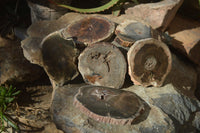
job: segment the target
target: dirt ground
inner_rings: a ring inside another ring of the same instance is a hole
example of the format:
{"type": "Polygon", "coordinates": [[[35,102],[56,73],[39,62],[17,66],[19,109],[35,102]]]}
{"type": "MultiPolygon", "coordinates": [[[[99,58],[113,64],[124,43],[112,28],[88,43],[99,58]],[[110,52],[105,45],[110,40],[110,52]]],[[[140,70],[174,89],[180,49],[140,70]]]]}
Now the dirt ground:
{"type": "MultiPolygon", "coordinates": [[[[62,131],[58,130],[52,121],[51,117],[50,108],[52,93],[53,89],[48,78],[48,77],[45,76],[40,79],[36,81],[29,83],[25,83],[16,85],[16,88],[21,91],[11,109],[8,110],[9,113],[15,121],[19,127],[21,133],[63,133],[62,131]]],[[[7,129],[8,133],[14,132],[15,133],[17,132],[12,129],[12,128],[7,129]]]]}

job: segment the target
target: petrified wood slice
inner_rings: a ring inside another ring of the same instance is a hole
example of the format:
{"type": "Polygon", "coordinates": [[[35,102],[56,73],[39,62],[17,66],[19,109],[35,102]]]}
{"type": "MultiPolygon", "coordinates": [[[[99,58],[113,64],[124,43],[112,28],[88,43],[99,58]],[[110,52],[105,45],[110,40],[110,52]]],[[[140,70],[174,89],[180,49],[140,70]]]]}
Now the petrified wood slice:
{"type": "Polygon", "coordinates": [[[74,98],[74,104],[84,113],[90,117],[98,121],[112,124],[131,125],[132,122],[144,112],[144,105],[142,100],[134,93],[127,91],[98,86],[84,86],[79,89],[79,91],[74,98]]]}
{"type": "Polygon", "coordinates": [[[60,32],[55,32],[45,37],[41,44],[42,50],[42,52],[43,66],[45,70],[50,78],[50,79],[54,81],[56,85],[62,85],[66,82],[75,78],[78,74],[77,63],[76,65],[77,56],[79,55],[79,51],[76,49],[74,44],[72,40],[66,40],[61,37],[60,32]]]}
{"type": "Polygon", "coordinates": [[[166,77],[171,69],[172,60],[171,58],[171,54],[169,48],[163,43],[157,40],[152,38],[147,38],[149,39],[145,39],[137,41],[136,41],[134,45],[132,45],[127,54],[129,69],[129,74],[131,78],[135,85],[152,86],[150,85],[157,86],[161,86],[163,83],[166,77]]]}
{"type": "Polygon", "coordinates": [[[115,39],[115,41],[119,43],[120,45],[128,47],[132,45],[134,45],[132,44],[136,42],[135,41],[147,38],[153,38],[153,31],[151,27],[144,23],[133,20],[128,20],[124,22],[117,26],[116,31],[115,29],[115,33],[117,36],[115,39]]]}
{"type": "Polygon", "coordinates": [[[94,85],[98,85],[115,88],[121,88],[124,82],[127,69],[127,64],[125,59],[123,55],[118,48],[113,45],[109,43],[104,42],[100,42],[89,46],[80,54],[79,59],[78,68],[85,82],[94,85]]]}
{"type": "Polygon", "coordinates": [[[81,42],[87,45],[102,41],[106,41],[106,40],[110,39],[114,32],[115,28],[115,24],[106,18],[98,16],[89,16],[91,17],[86,17],[80,20],[74,22],[68,26],[67,27],[67,28],[62,31],[63,36],[67,38],[70,37],[75,37],[79,43],[80,42],[81,42]]]}

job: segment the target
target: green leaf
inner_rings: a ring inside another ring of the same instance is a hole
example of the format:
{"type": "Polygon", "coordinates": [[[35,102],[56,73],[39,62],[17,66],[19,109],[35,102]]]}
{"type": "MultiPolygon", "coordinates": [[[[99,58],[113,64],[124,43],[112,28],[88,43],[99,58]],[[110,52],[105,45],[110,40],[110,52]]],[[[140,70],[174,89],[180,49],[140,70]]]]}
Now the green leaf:
{"type": "Polygon", "coordinates": [[[6,97],[5,100],[6,103],[10,103],[16,98],[12,97],[6,97]]]}
{"type": "Polygon", "coordinates": [[[17,91],[13,93],[12,96],[15,96],[19,94],[20,92],[21,91],[17,91]]]}
{"type": "Polygon", "coordinates": [[[19,130],[18,126],[16,125],[9,119],[4,115],[3,114],[3,119],[12,127],[16,130],[19,130]]]}
{"type": "Polygon", "coordinates": [[[1,90],[1,96],[5,96],[6,92],[6,90],[7,89],[3,88],[1,90]]]}
{"type": "Polygon", "coordinates": [[[15,96],[19,94],[20,92],[21,91],[16,91],[16,88],[13,88],[11,84],[9,87],[5,86],[0,86],[0,130],[4,131],[5,129],[5,122],[7,122],[9,126],[13,127],[15,130],[19,130],[18,126],[13,122],[11,118],[7,117],[6,116],[5,114],[7,109],[11,103],[12,103],[15,98],[15,96]]]}

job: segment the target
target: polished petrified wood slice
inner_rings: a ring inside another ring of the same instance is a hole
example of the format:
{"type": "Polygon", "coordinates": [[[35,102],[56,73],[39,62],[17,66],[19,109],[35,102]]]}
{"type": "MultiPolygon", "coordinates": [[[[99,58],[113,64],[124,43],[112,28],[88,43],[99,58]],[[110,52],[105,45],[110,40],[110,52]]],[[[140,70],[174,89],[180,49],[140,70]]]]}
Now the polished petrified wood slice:
{"type": "Polygon", "coordinates": [[[62,31],[63,36],[67,38],[69,37],[73,37],[77,39],[78,42],[81,42],[87,45],[89,45],[97,42],[109,40],[113,34],[115,29],[115,24],[106,18],[98,16],[89,16],[91,17],[86,17],[80,20],[74,22],[68,26],[67,27],[67,28],[62,31]]]}
{"type": "Polygon", "coordinates": [[[119,25],[117,27],[115,31],[115,33],[117,36],[115,39],[116,42],[123,46],[129,47],[130,46],[134,44],[135,42],[135,41],[147,38],[153,38],[155,33],[154,32],[150,26],[144,23],[138,21],[132,20],[128,20],[126,21],[125,21],[119,25]]]}
{"type": "Polygon", "coordinates": [[[114,88],[118,88],[122,87],[123,83],[124,83],[125,77],[127,70],[127,64],[125,59],[123,55],[118,48],[113,45],[109,43],[104,42],[100,42],[89,46],[80,54],[79,59],[78,68],[85,82],[94,85],[98,85],[110,87],[114,88]]]}
{"type": "Polygon", "coordinates": [[[152,86],[150,85],[157,86],[161,86],[163,83],[166,77],[170,71],[172,62],[171,55],[169,48],[163,43],[155,39],[151,38],[147,39],[145,39],[137,41],[136,41],[134,45],[132,45],[127,54],[129,69],[129,74],[131,78],[135,85],[152,86]]]}
{"type": "Polygon", "coordinates": [[[104,87],[98,86],[84,86],[79,89],[79,91],[74,98],[74,104],[84,113],[90,117],[98,121],[113,124],[118,124],[125,125],[125,124],[129,125],[134,122],[134,120],[138,117],[144,112],[145,108],[143,101],[135,94],[131,92],[122,90],[104,87]]]}
{"type": "Polygon", "coordinates": [[[67,40],[63,39],[59,32],[55,32],[49,35],[45,38],[44,39],[41,44],[42,50],[42,54],[43,66],[48,75],[52,81],[54,81],[56,85],[62,85],[66,82],[75,78],[78,74],[78,70],[76,62],[79,52],[76,48],[72,40],[67,40]]]}

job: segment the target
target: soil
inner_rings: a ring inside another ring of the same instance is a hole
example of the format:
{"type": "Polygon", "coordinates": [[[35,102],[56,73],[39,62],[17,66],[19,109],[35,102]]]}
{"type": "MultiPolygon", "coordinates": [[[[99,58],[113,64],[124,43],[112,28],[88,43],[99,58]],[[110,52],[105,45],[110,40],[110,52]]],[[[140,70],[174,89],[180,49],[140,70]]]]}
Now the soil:
{"type": "MultiPolygon", "coordinates": [[[[13,108],[9,108],[8,112],[10,112],[9,114],[14,120],[20,129],[21,133],[29,133],[27,132],[36,133],[62,133],[62,131],[58,130],[52,121],[51,116],[50,109],[52,93],[53,89],[47,76],[45,75],[38,80],[33,82],[31,82],[23,83],[15,85],[17,89],[21,91],[12,107],[13,108]]],[[[16,132],[14,129],[10,128],[6,131],[9,133],[12,132],[16,132]]]]}

